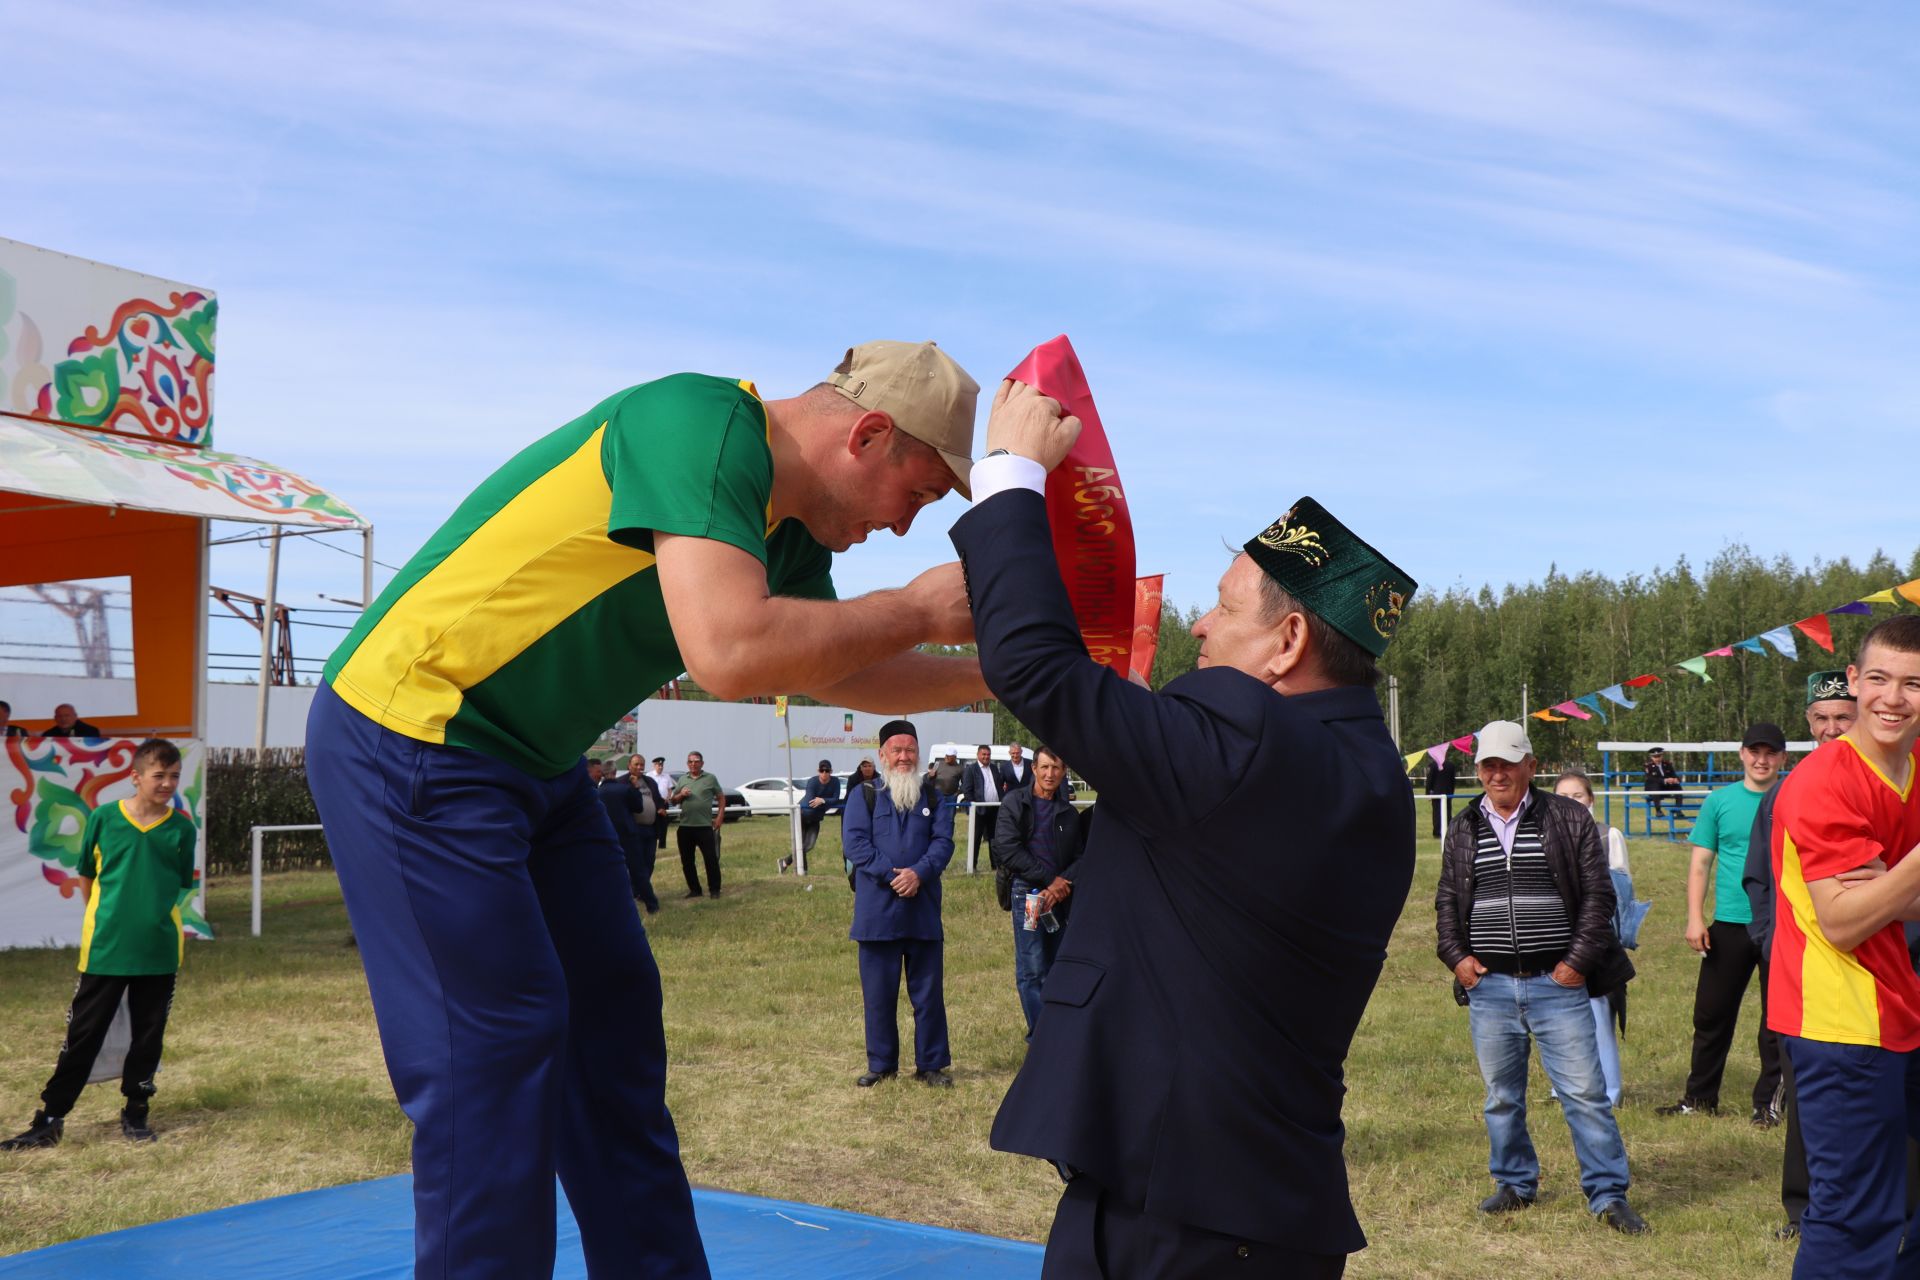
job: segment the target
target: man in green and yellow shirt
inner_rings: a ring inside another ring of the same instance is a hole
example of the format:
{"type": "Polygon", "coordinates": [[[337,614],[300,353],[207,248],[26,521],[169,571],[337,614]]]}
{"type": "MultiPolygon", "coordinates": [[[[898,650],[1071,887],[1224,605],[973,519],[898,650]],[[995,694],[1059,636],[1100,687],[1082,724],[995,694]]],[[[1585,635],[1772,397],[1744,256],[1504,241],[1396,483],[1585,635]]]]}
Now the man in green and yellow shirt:
{"type": "Polygon", "coordinates": [[[85,911],[78,966],[81,975],[69,1010],[67,1036],[33,1122],[24,1133],[0,1143],[0,1150],[51,1147],[61,1140],[65,1119],[86,1084],[123,996],[130,1010],[131,1038],[122,1073],[122,1132],[130,1141],[154,1141],[147,1119],[177,975],[185,951],[179,902],[196,882],[196,829],[190,817],[172,806],[183,768],[180,751],[165,739],[150,739],[136,749],[132,765],[134,796],[94,808],[83,830],[79,871],[85,911]]]}
{"type": "Polygon", "coordinates": [[[922,508],[967,485],[977,384],[935,345],[881,342],[854,348],[823,383],[793,398],[765,401],[748,381],[683,373],[623,390],[520,452],[477,488],[376,599],[330,661],[308,725],[308,772],[359,942],[396,1094],[415,1123],[416,1257],[421,1274],[518,1277],[548,1274],[554,1257],[554,1173],[566,1189],[592,1273],[705,1278],[708,1272],[665,1098],[659,976],[628,892],[620,849],[578,760],[598,733],[683,671],[720,698],[793,691],[877,712],[948,706],[987,696],[976,661],[926,656],[915,645],[969,640],[972,631],[958,565],[929,569],[903,588],[837,600],[830,557],[884,528],[903,535],[922,508]]]}

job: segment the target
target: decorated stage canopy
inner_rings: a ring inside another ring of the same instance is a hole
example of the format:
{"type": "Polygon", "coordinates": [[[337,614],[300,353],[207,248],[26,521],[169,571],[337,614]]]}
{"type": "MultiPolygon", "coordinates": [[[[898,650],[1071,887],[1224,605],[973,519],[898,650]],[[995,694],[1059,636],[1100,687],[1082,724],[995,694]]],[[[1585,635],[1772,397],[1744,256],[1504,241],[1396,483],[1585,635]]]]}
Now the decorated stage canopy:
{"type": "MultiPolygon", "coordinates": [[[[349,506],[300,477],[266,463],[213,449],[217,300],[211,291],[0,239],[0,699],[10,703],[12,724],[38,736],[64,702],[104,736],[96,739],[0,738],[0,946],[70,945],[79,938],[82,916],[74,872],[87,813],[131,793],[131,757],[140,737],[169,736],[187,753],[180,804],[201,818],[209,520],[346,529],[367,527],[349,506]]],[[[187,927],[205,932],[194,902],[181,908],[187,927]]]]}

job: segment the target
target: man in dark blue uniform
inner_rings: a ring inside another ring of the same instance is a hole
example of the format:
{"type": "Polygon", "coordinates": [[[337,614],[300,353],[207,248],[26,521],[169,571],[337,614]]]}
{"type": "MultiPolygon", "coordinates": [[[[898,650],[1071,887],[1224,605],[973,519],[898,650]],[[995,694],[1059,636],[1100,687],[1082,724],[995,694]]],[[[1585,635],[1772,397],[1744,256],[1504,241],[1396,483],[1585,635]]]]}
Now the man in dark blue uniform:
{"type": "Polygon", "coordinates": [[[896,1014],[903,971],[915,1023],[915,1079],[932,1086],[952,1087],[951,1062],[943,988],[943,941],[940,878],[952,855],[953,804],[918,769],[918,733],[909,721],[893,720],[882,727],[879,737],[880,773],[876,786],[857,789],[843,811],[844,854],[852,869],[855,900],[850,937],[858,943],[858,964],[863,997],[868,1067],[855,1083],[868,1088],[897,1074],[900,1050],[896,1014]]]}
{"type": "Polygon", "coordinates": [[[1342,1151],[1342,1066],[1409,890],[1414,864],[1413,796],[1370,685],[1415,583],[1307,498],[1249,542],[1221,580],[1219,604],[1196,624],[1201,668],[1155,693],[1124,681],[1088,659],[1055,560],[1031,552],[1049,540],[1043,481],[1077,436],[1078,423],[1028,387],[1003,383],[989,425],[989,455],[972,469],[975,506],[951,531],[967,576],[982,666],[988,685],[1022,723],[1070,759],[1101,799],[1074,891],[1075,919],[1042,991],[1046,1012],[991,1133],[995,1148],[1054,1160],[1070,1177],[1047,1246],[1043,1278],[1336,1277],[1365,1241],[1350,1205],[1342,1151]],[[1188,784],[1174,792],[1137,785],[1177,761],[1188,784]]]}

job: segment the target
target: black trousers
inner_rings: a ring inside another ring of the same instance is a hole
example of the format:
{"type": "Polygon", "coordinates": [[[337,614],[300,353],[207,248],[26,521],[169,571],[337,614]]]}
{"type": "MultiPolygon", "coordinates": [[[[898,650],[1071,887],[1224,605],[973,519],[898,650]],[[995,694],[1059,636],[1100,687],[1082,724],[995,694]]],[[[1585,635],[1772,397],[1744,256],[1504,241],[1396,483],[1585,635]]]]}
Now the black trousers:
{"type": "Polygon", "coordinates": [[[1798,1226],[1809,1202],[1810,1177],[1800,1123],[1800,1119],[1790,1055],[1782,1054],[1783,1102],[1786,1112],[1781,1182],[1781,1201],[1789,1223],[1798,1226]]]}
{"type": "Polygon", "coordinates": [[[697,848],[703,856],[707,875],[708,892],[717,894],[722,886],[718,851],[718,834],[710,825],[702,824],[691,827],[682,823],[677,829],[677,844],[685,878],[690,892],[697,895],[701,892],[701,884],[695,869],[694,852],[697,848]]]}
{"type": "MultiPolygon", "coordinates": [[[[1759,970],[1764,1010],[1768,972],[1745,924],[1715,921],[1708,928],[1709,950],[1700,963],[1694,1006],[1694,1032],[1690,1072],[1685,1089],[1685,1095],[1717,1106],[1727,1057],[1735,1034],[1740,1007],[1752,975],[1759,970]]],[[[1753,1089],[1753,1107],[1763,1109],[1771,1106],[1782,1079],[1781,1054],[1778,1038],[1767,1026],[1763,1012],[1758,1033],[1759,1073],[1753,1089]]]]}
{"type": "Polygon", "coordinates": [[[1083,1174],[1068,1182],[1046,1244],[1041,1280],[1211,1280],[1225,1276],[1267,1280],[1335,1280],[1343,1274],[1347,1256],[1307,1254],[1157,1218],[1118,1203],[1110,1193],[1083,1174]]]}
{"type": "Polygon", "coordinates": [[[122,1093],[128,1099],[142,1103],[157,1091],[153,1079],[162,1055],[164,1032],[176,983],[176,974],[129,976],[81,974],[69,1011],[67,1033],[54,1070],[40,1098],[47,1115],[60,1118],[70,1111],[84,1088],[124,994],[127,999],[131,1024],[131,1041],[122,1072],[122,1093]]]}
{"type": "Polygon", "coordinates": [[[980,845],[984,842],[990,843],[1000,810],[999,803],[978,803],[973,806],[974,820],[972,851],[977,866],[980,845]]]}

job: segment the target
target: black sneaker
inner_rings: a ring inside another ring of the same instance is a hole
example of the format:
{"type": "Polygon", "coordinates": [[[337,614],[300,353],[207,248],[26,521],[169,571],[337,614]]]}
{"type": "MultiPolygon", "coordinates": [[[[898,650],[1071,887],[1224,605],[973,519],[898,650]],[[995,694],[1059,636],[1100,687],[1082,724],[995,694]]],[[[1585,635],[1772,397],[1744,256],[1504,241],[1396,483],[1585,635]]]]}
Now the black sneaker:
{"type": "Polygon", "coordinates": [[[1691,1115],[1698,1114],[1712,1117],[1718,1114],[1717,1104],[1689,1096],[1685,1096],[1677,1102],[1655,1108],[1656,1114],[1662,1116],[1691,1115]]]}
{"type": "Polygon", "coordinates": [[[1651,1230],[1649,1224],[1629,1206],[1624,1198],[1604,1205],[1596,1214],[1597,1218],[1619,1232],[1629,1235],[1648,1234],[1651,1230]]]}
{"type": "Polygon", "coordinates": [[[703,890],[695,889],[688,892],[685,896],[686,899],[701,899],[704,895],[703,890]]]}
{"type": "Polygon", "coordinates": [[[1790,1242],[1798,1239],[1801,1233],[1800,1223],[1794,1222],[1788,1222],[1777,1228],[1772,1232],[1773,1238],[1782,1242],[1790,1242]]]}
{"type": "Polygon", "coordinates": [[[143,1143],[157,1142],[157,1136],[148,1125],[148,1108],[144,1105],[137,1106],[129,1105],[122,1109],[120,1124],[123,1137],[130,1142],[143,1143]]]}
{"type": "Polygon", "coordinates": [[[1771,1107],[1756,1107],[1750,1117],[1750,1123],[1753,1127],[1763,1130],[1769,1130],[1779,1125],[1783,1119],[1780,1112],[1771,1107]]]}
{"type": "Polygon", "coordinates": [[[1479,1206],[1479,1211],[1486,1214],[1495,1214],[1516,1211],[1530,1207],[1535,1201],[1521,1194],[1513,1187],[1501,1185],[1493,1194],[1482,1201],[1479,1206]]]}
{"type": "Polygon", "coordinates": [[[945,1069],[934,1069],[930,1070],[916,1070],[913,1079],[929,1086],[948,1088],[953,1087],[953,1080],[949,1072],[945,1069]]]}
{"type": "Polygon", "coordinates": [[[0,1150],[27,1150],[53,1147],[61,1141],[64,1125],[64,1117],[52,1117],[41,1110],[35,1112],[32,1123],[27,1130],[13,1137],[0,1142],[0,1150]]]}

